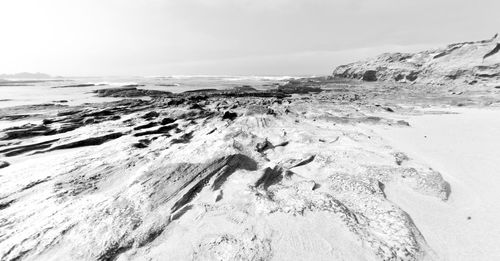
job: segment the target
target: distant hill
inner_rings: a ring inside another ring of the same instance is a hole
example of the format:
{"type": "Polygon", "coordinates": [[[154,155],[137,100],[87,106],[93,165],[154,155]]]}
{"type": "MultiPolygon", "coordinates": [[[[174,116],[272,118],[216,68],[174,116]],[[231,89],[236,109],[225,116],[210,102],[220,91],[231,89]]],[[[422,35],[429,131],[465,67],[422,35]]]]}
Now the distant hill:
{"type": "Polygon", "coordinates": [[[480,84],[484,85],[497,84],[500,80],[500,44],[498,40],[498,33],[494,37],[488,40],[451,44],[444,48],[413,53],[385,53],[375,58],[340,66],[335,69],[333,73],[334,78],[344,78],[357,79],[367,81],[384,81],[417,83],[441,85],[445,84],[474,85],[480,84]]]}
{"type": "Polygon", "coordinates": [[[8,74],[0,74],[0,79],[44,79],[53,78],[50,75],[42,73],[38,73],[20,72],[22,73],[8,74]]]}

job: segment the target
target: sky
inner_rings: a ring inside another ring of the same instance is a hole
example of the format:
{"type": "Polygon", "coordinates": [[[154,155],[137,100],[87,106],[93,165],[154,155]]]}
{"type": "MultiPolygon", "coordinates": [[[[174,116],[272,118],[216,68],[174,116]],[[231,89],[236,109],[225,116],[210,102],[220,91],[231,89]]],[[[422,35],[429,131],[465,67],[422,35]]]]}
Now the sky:
{"type": "Polygon", "coordinates": [[[37,72],[68,76],[116,76],[207,75],[327,75],[338,65],[374,56],[383,52],[396,51],[410,52],[432,48],[455,42],[488,39],[500,30],[500,0],[274,0],[0,0],[0,73],[37,72]]]}

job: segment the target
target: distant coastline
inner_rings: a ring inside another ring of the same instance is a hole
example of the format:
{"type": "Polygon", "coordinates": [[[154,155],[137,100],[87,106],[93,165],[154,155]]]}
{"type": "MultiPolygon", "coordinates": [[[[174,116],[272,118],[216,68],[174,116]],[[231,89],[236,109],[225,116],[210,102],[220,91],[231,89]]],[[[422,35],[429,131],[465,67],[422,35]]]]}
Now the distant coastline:
{"type": "Polygon", "coordinates": [[[54,77],[52,76],[44,73],[36,72],[38,73],[21,72],[20,73],[8,74],[0,74],[0,79],[49,79],[54,77]]]}

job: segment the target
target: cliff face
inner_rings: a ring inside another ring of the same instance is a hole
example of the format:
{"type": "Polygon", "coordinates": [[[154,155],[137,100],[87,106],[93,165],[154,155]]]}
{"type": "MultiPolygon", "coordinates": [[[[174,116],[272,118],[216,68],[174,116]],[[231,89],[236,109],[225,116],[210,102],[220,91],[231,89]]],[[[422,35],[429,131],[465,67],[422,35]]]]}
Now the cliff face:
{"type": "Polygon", "coordinates": [[[472,85],[483,84],[492,84],[497,83],[500,79],[500,45],[497,33],[492,39],[473,42],[468,42],[451,44],[444,48],[433,50],[429,50],[416,53],[385,53],[375,58],[340,66],[334,70],[333,76],[337,78],[346,78],[357,79],[367,81],[385,81],[433,84],[439,85],[448,84],[468,84],[472,85]]]}

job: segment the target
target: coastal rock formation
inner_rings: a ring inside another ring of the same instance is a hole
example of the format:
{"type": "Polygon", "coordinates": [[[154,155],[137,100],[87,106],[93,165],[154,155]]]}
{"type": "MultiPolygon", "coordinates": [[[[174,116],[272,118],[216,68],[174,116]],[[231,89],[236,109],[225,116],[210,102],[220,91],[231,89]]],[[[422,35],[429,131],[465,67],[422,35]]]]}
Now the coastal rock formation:
{"type": "Polygon", "coordinates": [[[488,40],[451,44],[444,48],[413,53],[389,53],[383,54],[375,58],[340,66],[333,71],[333,77],[356,79],[366,81],[381,81],[415,83],[442,85],[447,84],[475,85],[480,84],[494,84],[498,85],[500,81],[500,45],[497,34],[492,38],[488,40]]]}
{"type": "Polygon", "coordinates": [[[151,90],[139,89],[135,87],[138,85],[133,85],[135,86],[130,86],[118,88],[114,88],[100,89],[95,91],[99,97],[125,97],[158,96],[164,96],[172,93],[164,91],[151,90]]]}
{"type": "Polygon", "coordinates": [[[323,84],[313,79],[309,88],[301,89],[309,80],[293,82],[279,89],[260,91],[246,87],[233,90],[189,92],[180,94],[145,92],[135,88],[100,91],[98,95],[123,95],[150,94],[150,100],[126,99],[119,101],[78,106],[48,106],[37,114],[30,114],[32,107],[3,109],[3,115],[23,114],[40,121],[7,128],[1,131],[0,155],[9,159],[10,166],[0,170],[0,260],[46,260],[61,259],[84,260],[313,260],[323,258],[377,260],[418,260],[435,258],[435,254],[409,215],[387,197],[385,190],[392,187],[427,196],[430,201],[445,202],[453,190],[438,172],[390,147],[370,129],[375,126],[408,127],[400,123],[402,115],[421,112],[389,104],[392,100],[368,100],[364,90],[353,87],[348,91],[323,91],[317,86],[323,84]]]}
{"type": "Polygon", "coordinates": [[[3,168],[8,167],[10,164],[8,162],[4,161],[0,161],[0,169],[3,168]]]}

